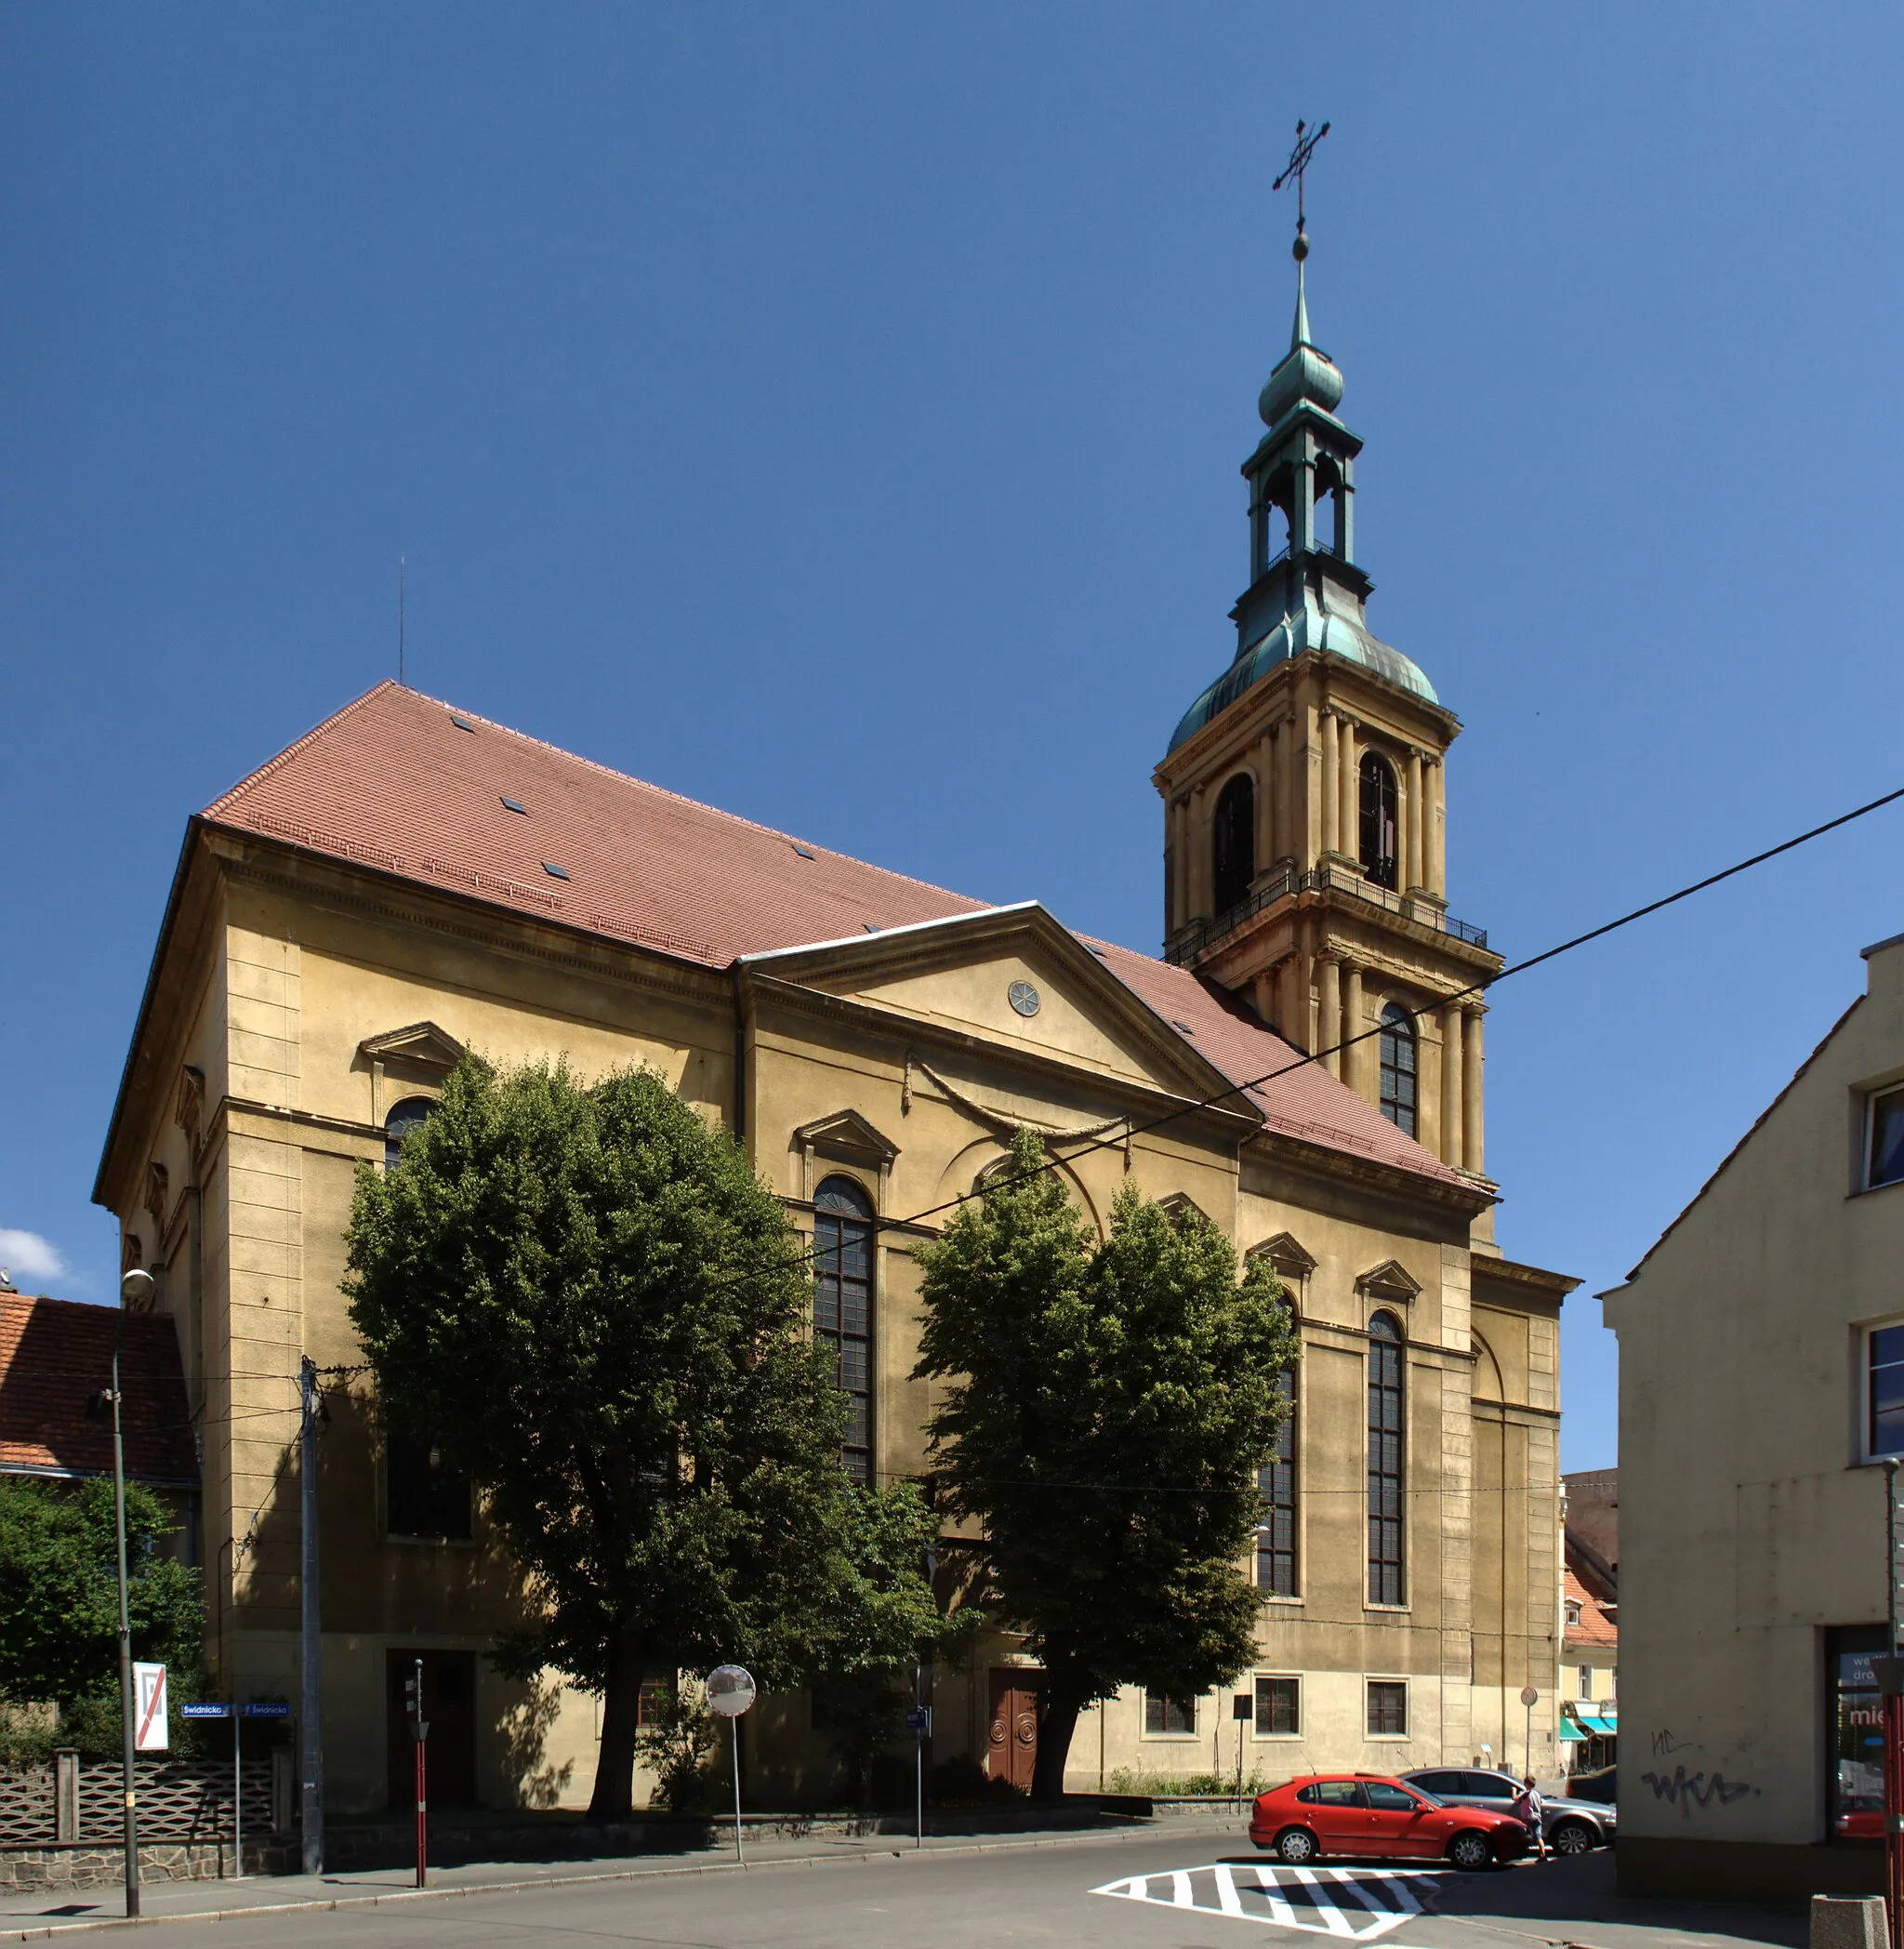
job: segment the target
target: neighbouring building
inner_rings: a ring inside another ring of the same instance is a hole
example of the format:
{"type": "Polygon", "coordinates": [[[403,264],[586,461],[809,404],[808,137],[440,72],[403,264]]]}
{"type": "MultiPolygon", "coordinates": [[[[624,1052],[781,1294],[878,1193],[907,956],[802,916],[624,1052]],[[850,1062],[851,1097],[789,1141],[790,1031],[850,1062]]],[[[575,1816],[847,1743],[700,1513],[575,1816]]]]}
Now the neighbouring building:
{"type": "Polygon", "coordinates": [[[152,1311],[121,1314],[112,1308],[21,1293],[0,1269],[0,1474],[70,1485],[113,1475],[112,1427],[110,1403],[114,1344],[118,1340],[125,1476],[154,1492],[178,1527],[169,1544],[185,1560],[195,1561],[201,1529],[197,1505],[200,1478],[195,1435],[174,1320],[152,1311]]]}
{"type": "Polygon", "coordinates": [[[1621,1286],[1601,1297],[1620,1342],[1620,1431],[1626,1752],[1620,1774],[1621,1886],[1640,1891],[1788,1895],[1879,1890],[1883,1818],[1877,1703],[1871,1661],[1886,1640],[1886,1465],[1904,1451],[1904,935],[1865,950],[1867,988],[1621,1286]]]}
{"type": "Polygon", "coordinates": [[[1615,1762],[1618,1756],[1618,1470],[1610,1469],[1563,1476],[1563,1545],[1561,1698],[1562,1717],[1559,1731],[1567,1772],[1583,1772],[1615,1762]]]}
{"type": "MultiPolygon", "coordinates": [[[[1165,809],[1164,958],[1078,936],[1038,905],[993,908],[693,802],[392,683],[354,701],[190,820],[96,1186],[177,1324],[205,1456],[202,1552],[212,1584],[210,1656],[227,1690],[297,1690],[299,1518],[292,1441],[299,1356],[348,1369],[358,1353],[338,1286],[353,1170],[392,1157],[466,1048],[501,1063],[563,1054],[585,1076],[645,1060],[739,1137],[794,1219],[864,1275],[820,1281],[814,1326],[838,1345],[854,1416],[843,1466],[880,1480],[919,1473],[930,1389],[915,1380],[917,1226],[892,1224],[972,1188],[1016,1127],[1121,1138],[1060,1167],[1078,1202],[1100,1223],[1121,1183],[1191,1203],[1282,1274],[1300,1320],[1302,1358],[1282,1456],[1263,1473],[1262,1621],[1247,1726],[1229,1698],[1121,1697],[1085,1718],[1072,1749],[1072,1783],[1236,1768],[1279,1776],[1319,1766],[1392,1770],[1489,1753],[1557,1770],[1559,1306],[1574,1281],[1502,1255],[1484,1160],[1482,981],[1501,965],[1484,935],[1447,912],[1444,772],[1459,723],[1415,664],[1368,633],[1352,515],[1356,439],[1337,416],[1342,376],[1315,345],[1300,295],[1292,342],[1261,395],[1266,431],[1247,465],[1251,562],[1231,665],[1180,723],[1154,778],[1165,809]],[[1530,1756],[1519,1694],[1540,1690],[1530,1756]]],[[[332,1806],[372,1809],[409,1791],[399,1687],[411,1660],[426,1659],[436,1798],[575,1805],[594,1772],[595,1704],[560,1685],[506,1682],[482,1656],[519,1598],[478,1504],[432,1454],[383,1425],[362,1374],[329,1381],[321,1477],[325,1743],[332,1806]]],[[[933,1757],[969,1751],[1004,1777],[1029,1776],[1038,1674],[1006,1634],[936,1676],[933,1757]]],[[[748,1757],[757,1799],[816,1796],[832,1766],[803,1696],[763,1701],[748,1757]]]]}

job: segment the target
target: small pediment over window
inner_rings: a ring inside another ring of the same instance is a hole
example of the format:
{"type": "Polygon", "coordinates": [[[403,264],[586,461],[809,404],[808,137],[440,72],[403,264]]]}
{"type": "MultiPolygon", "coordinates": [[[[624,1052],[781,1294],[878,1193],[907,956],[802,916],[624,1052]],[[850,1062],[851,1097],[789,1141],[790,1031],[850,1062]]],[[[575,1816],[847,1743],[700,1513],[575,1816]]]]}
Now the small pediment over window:
{"type": "Polygon", "coordinates": [[[1209,1224],[1209,1214],[1184,1192],[1173,1192],[1157,1200],[1161,1208],[1174,1222],[1193,1213],[1209,1224]]]}
{"type": "Polygon", "coordinates": [[[1356,1290],[1371,1298],[1406,1303],[1412,1300],[1421,1290],[1421,1283],[1397,1261],[1390,1259],[1361,1274],[1356,1280],[1356,1290]]]}
{"type": "Polygon", "coordinates": [[[1316,1270],[1317,1261],[1290,1233],[1283,1232],[1250,1248],[1245,1256],[1250,1259],[1267,1259],[1278,1276],[1288,1281],[1301,1282],[1316,1270]]]}
{"type": "Polygon", "coordinates": [[[446,1075],[467,1055],[466,1047],[432,1022],[425,1021],[364,1040],[357,1050],[361,1057],[372,1063],[446,1075]]]}
{"type": "Polygon", "coordinates": [[[847,1108],[794,1130],[789,1148],[801,1161],[801,1197],[813,1198],[816,1160],[853,1165],[878,1174],[882,1200],[891,1166],[900,1148],[854,1109],[847,1108]]]}

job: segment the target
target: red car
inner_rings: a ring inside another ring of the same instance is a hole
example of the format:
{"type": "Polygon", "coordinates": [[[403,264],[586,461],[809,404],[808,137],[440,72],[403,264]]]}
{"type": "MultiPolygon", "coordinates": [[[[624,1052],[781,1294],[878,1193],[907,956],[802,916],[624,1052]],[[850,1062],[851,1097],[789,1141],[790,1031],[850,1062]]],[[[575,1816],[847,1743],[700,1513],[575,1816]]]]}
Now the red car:
{"type": "Polygon", "coordinates": [[[1300,1777],[1257,1797],[1250,1828],[1251,1841],[1291,1865],[1303,1865],[1321,1855],[1406,1860],[1444,1860],[1465,1871],[1518,1859],[1529,1843],[1526,1827],[1513,1816],[1478,1808],[1448,1806],[1396,1779],[1370,1774],[1300,1777]]]}

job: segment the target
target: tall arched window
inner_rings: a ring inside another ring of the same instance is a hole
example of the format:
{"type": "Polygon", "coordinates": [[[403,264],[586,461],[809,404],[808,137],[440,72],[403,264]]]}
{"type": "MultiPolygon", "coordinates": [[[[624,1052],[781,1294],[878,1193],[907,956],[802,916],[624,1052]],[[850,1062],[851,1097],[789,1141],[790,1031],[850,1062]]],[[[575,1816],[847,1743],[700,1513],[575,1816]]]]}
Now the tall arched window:
{"type": "Polygon", "coordinates": [[[1297,1427],[1299,1370],[1293,1367],[1282,1376],[1279,1385],[1288,1407],[1273,1461],[1257,1471],[1262,1507],[1257,1534],[1257,1587],[1273,1596],[1294,1598],[1300,1595],[1298,1583],[1297,1427]]]}
{"type": "Polygon", "coordinates": [[[1382,1009],[1379,1032],[1380,1108],[1392,1123],[1410,1136],[1417,1135],[1418,1054],[1415,1022],[1408,1010],[1392,1001],[1382,1009]]]}
{"type": "Polygon", "coordinates": [[[1397,823],[1398,791],[1395,772],[1384,758],[1373,751],[1364,754],[1359,769],[1360,812],[1360,865],[1368,879],[1390,890],[1397,886],[1397,823]]]}
{"type": "Polygon", "coordinates": [[[1217,801],[1212,835],[1213,859],[1213,907],[1220,915],[1245,899],[1255,874],[1254,842],[1254,795],[1252,779],[1240,774],[1224,786],[1217,801]]]}
{"type": "Polygon", "coordinates": [[[835,1176],[822,1182],[815,1198],[814,1247],[816,1268],[814,1319],[816,1337],[835,1353],[837,1385],[847,1397],[848,1413],[841,1465],[854,1480],[869,1481],[871,1447],[870,1382],[873,1288],[873,1206],[862,1188],[850,1178],[835,1176]]]}
{"type": "Polygon", "coordinates": [[[1404,1450],[1405,1424],[1403,1331],[1393,1315],[1383,1311],[1371,1319],[1368,1375],[1368,1602],[1398,1606],[1404,1602],[1404,1450]]]}
{"type": "Polygon", "coordinates": [[[385,1157],[386,1171],[393,1169],[399,1160],[403,1137],[426,1121],[436,1107],[434,1099],[424,1097],[412,1097],[401,1101],[390,1109],[385,1120],[386,1145],[385,1157]]]}

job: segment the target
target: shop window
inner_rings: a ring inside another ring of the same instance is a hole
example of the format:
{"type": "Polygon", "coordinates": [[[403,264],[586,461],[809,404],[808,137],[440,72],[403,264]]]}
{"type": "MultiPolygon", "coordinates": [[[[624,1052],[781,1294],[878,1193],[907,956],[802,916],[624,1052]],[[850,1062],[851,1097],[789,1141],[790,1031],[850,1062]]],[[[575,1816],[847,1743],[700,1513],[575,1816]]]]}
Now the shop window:
{"type": "Polygon", "coordinates": [[[1826,1736],[1830,1762],[1828,1834],[1834,1839],[1882,1838],[1884,1830],[1883,1740],[1881,1697],[1871,1662],[1885,1650],[1885,1626],[1861,1626],[1831,1630],[1826,1633],[1826,1736]]]}

